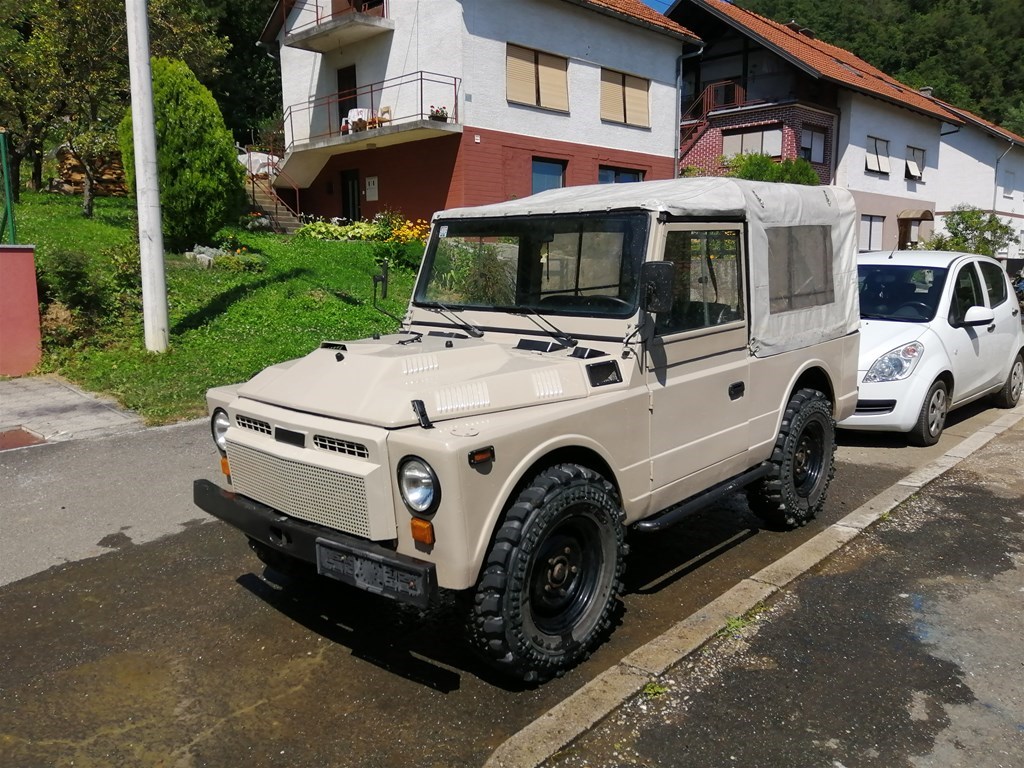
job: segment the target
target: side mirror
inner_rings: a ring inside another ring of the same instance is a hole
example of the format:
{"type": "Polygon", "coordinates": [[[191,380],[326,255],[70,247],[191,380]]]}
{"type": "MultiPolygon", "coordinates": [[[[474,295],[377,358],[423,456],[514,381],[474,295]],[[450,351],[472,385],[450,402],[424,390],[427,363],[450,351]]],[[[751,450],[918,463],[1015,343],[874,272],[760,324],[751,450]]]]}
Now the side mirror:
{"type": "Polygon", "coordinates": [[[994,322],[994,314],[992,309],[976,305],[968,308],[960,325],[965,327],[970,326],[970,327],[986,325],[994,322]]]}
{"type": "Polygon", "coordinates": [[[646,262],[642,265],[640,274],[641,282],[641,308],[650,313],[659,313],[671,311],[673,303],[673,292],[675,263],[666,261],[646,262]]]}

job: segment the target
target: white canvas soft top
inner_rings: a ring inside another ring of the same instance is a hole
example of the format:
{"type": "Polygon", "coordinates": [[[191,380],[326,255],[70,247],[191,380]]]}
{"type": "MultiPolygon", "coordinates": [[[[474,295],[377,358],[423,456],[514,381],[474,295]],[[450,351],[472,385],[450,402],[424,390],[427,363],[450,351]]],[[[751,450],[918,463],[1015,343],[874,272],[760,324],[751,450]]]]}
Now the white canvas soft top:
{"type": "Polygon", "coordinates": [[[703,177],[645,182],[565,187],[506,202],[440,211],[433,219],[451,219],[602,212],[638,209],[675,216],[710,220],[742,218],[747,222],[751,289],[750,325],[752,350],[759,356],[775,354],[854,333],[860,327],[857,294],[857,212],[850,191],[832,186],[808,186],[748,181],[729,178],[703,177]],[[833,301],[797,309],[769,312],[769,231],[775,228],[805,227],[822,225],[831,231],[833,301]]]}

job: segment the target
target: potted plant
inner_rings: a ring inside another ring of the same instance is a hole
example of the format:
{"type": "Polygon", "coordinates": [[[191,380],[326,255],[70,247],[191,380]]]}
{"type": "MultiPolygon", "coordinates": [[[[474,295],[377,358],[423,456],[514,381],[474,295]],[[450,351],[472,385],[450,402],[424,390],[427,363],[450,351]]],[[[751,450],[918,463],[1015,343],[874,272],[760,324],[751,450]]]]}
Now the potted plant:
{"type": "Polygon", "coordinates": [[[432,105],[430,105],[429,119],[437,121],[446,122],[448,121],[448,112],[445,106],[436,107],[432,105]]]}

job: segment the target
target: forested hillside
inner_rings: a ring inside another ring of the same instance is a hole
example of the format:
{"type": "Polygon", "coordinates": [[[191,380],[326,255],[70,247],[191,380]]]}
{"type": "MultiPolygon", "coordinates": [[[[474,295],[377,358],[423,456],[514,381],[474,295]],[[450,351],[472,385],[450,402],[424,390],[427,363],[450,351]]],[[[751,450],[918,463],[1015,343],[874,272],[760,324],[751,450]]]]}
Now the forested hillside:
{"type": "Polygon", "coordinates": [[[855,0],[847,2],[819,0],[737,0],[737,5],[780,22],[794,21],[813,30],[818,38],[848,50],[911,87],[933,86],[935,96],[1024,135],[1024,0],[855,0]]]}

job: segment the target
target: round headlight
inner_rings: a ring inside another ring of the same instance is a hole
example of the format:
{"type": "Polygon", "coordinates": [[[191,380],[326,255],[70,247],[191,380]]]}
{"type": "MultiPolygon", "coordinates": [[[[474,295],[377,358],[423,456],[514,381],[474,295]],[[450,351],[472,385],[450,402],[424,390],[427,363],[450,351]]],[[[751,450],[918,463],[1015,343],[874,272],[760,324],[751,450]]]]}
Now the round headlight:
{"type": "Polygon", "coordinates": [[[222,453],[226,453],[226,435],[227,431],[230,426],[230,419],[226,411],[219,408],[214,411],[211,420],[211,430],[213,439],[218,449],[222,453]]]}
{"type": "Polygon", "coordinates": [[[399,487],[403,501],[411,511],[422,514],[429,514],[436,510],[440,500],[440,487],[435,471],[423,460],[416,457],[410,457],[403,460],[399,467],[398,474],[399,487]]]}

